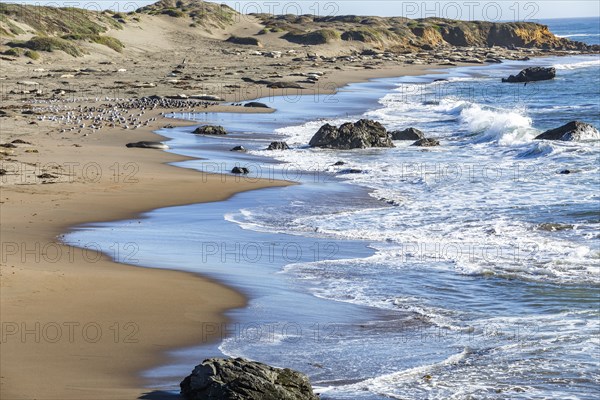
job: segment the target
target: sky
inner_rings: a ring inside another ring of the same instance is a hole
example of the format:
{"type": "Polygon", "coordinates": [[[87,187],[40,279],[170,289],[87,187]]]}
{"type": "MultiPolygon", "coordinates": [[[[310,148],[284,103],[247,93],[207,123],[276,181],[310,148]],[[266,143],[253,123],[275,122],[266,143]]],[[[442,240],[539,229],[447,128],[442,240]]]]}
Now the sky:
{"type": "MultiPolygon", "coordinates": [[[[541,19],[583,17],[600,17],[600,1],[596,0],[489,0],[466,0],[444,1],[420,0],[409,1],[401,0],[260,0],[225,0],[212,2],[224,3],[242,13],[263,12],[277,14],[310,14],[322,16],[330,16],[351,14],[358,15],[403,16],[411,18],[421,18],[435,16],[453,19],[497,21],[535,21],[541,19]]],[[[1,0],[0,2],[77,7],[92,9],[112,9],[116,11],[132,11],[139,7],[156,2],[150,0],[1,0]]]]}

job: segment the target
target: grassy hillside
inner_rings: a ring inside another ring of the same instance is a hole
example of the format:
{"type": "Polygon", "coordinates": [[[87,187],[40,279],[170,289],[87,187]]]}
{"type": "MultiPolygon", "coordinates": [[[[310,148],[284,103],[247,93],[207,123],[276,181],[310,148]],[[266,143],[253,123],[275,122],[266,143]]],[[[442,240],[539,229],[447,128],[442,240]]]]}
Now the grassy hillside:
{"type": "MultiPolygon", "coordinates": [[[[337,43],[340,50],[350,52],[356,49],[375,49],[398,53],[414,52],[451,47],[519,47],[573,50],[591,50],[584,44],[557,37],[550,32],[547,26],[534,23],[496,23],[476,21],[459,21],[436,18],[430,18],[413,20],[401,17],[364,17],[351,15],[328,17],[285,15],[252,14],[253,31],[243,32],[248,29],[247,20],[228,6],[200,0],[162,0],[129,13],[102,12],[71,8],[59,8],[0,3],[0,37],[5,55],[15,57],[28,55],[35,57],[48,52],[62,52],[75,57],[92,52],[94,47],[89,44],[99,44],[118,52],[126,51],[125,44],[108,34],[111,30],[119,30],[133,23],[138,28],[152,31],[159,19],[167,32],[178,32],[182,38],[189,34],[196,38],[204,33],[244,32],[243,36],[232,34],[227,35],[229,43],[261,46],[265,43],[278,46],[289,44],[312,46],[326,46],[337,43]]],[[[127,35],[112,35],[127,41],[127,35]]],[[[152,51],[151,44],[147,50],[152,51]]]]}
{"type": "Polygon", "coordinates": [[[63,51],[72,56],[80,56],[84,54],[81,44],[85,42],[102,44],[118,52],[122,51],[124,45],[119,40],[102,34],[111,29],[121,29],[125,21],[122,15],[108,11],[104,12],[98,12],[72,8],[61,8],[0,3],[0,37],[4,37],[3,43],[12,48],[8,50],[8,55],[17,55],[16,48],[22,48],[34,51],[48,52],[63,51]],[[27,37],[23,40],[21,36],[27,37]]]}
{"type": "Polygon", "coordinates": [[[284,15],[254,14],[266,26],[262,33],[275,32],[284,32],[282,38],[291,42],[309,45],[329,43],[335,41],[354,42],[368,44],[376,48],[401,49],[430,49],[442,46],[456,46],[460,47],[473,46],[492,46],[564,49],[580,49],[585,48],[584,44],[557,37],[550,32],[547,26],[535,23],[497,23],[478,21],[459,21],[436,18],[418,19],[414,20],[398,17],[393,18],[349,16],[323,17],[284,15]]]}
{"type": "Polygon", "coordinates": [[[235,23],[235,17],[239,14],[229,6],[204,1],[194,0],[161,0],[153,4],[138,9],[136,12],[141,14],[158,15],[166,15],[175,18],[190,18],[192,26],[199,26],[208,29],[214,28],[219,29],[223,29],[235,23]]]}

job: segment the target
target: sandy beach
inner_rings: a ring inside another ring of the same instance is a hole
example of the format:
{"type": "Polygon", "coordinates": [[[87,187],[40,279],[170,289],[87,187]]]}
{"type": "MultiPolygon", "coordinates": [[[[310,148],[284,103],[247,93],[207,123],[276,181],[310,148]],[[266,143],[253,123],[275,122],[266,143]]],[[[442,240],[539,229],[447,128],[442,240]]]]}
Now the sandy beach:
{"type": "MultiPolygon", "coordinates": [[[[165,360],[167,350],[202,342],[202,323],[224,322],[223,311],[245,305],[244,297],[222,285],[191,274],[140,268],[111,262],[109,255],[116,249],[101,249],[106,255],[61,244],[60,235],[74,226],[87,223],[123,219],[135,219],[140,213],[162,207],[223,200],[238,192],[285,184],[285,182],[244,180],[230,175],[209,175],[168,165],[186,159],[159,150],[127,149],[125,143],[144,140],[161,140],[152,131],[168,124],[175,126],[194,125],[189,122],[163,118],[159,114],[169,110],[156,110],[146,118],[157,117],[153,125],[124,134],[121,128],[100,130],[93,135],[57,140],[62,134],[52,122],[41,122],[32,129],[27,120],[2,120],[2,143],[20,138],[33,144],[14,149],[2,166],[8,173],[2,177],[2,319],[3,329],[2,352],[2,398],[15,399],[47,398],[84,399],[135,398],[148,391],[141,387],[140,371],[165,360]],[[58,172],[58,180],[41,179],[38,175],[58,172]],[[43,377],[30,383],[31,373],[43,377]]],[[[422,66],[403,66],[378,71],[342,72],[331,77],[337,82],[358,82],[377,77],[423,74],[426,68],[422,66]]],[[[253,109],[237,107],[215,106],[204,111],[225,111],[246,112],[253,109]]],[[[133,251],[124,243],[115,243],[119,251],[133,251]]]]}
{"type": "MultiPolygon", "coordinates": [[[[202,322],[222,322],[222,311],[244,305],[243,297],[221,285],[189,274],[144,269],[112,263],[108,256],[61,245],[60,235],[72,226],[88,222],[132,218],[141,212],[161,207],[225,199],[236,192],[279,184],[275,182],[253,183],[206,175],[166,165],[183,159],[160,151],[125,148],[125,143],[134,139],[159,139],[149,128],[124,137],[120,132],[106,130],[100,140],[77,147],[60,145],[44,135],[25,136],[34,142],[38,152],[18,158],[22,163],[90,165],[103,176],[96,182],[97,174],[92,178],[82,169],[69,176],[68,182],[51,184],[20,182],[2,186],[2,319],[3,329],[2,352],[2,398],[91,398],[134,398],[142,393],[137,376],[140,370],[164,359],[164,350],[198,342],[202,322]],[[127,179],[127,173],[116,176],[110,171],[116,165],[135,165],[135,173],[127,179]],[[31,373],[39,377],[30,382],[31,373]]],[[[3,135],[3,141],[17,136],[7,137],[3,135]]]]}
{"type": "MultiPolygon", "coordinates": [[[[331,93],[349,83],[377,78],[421,75],[442,67],[443,57],[431,58],[425,63],[412,63],[386,58],[319,63],[309,57],[302,63],[249,55],[249,49],[221,41],[232,35],[257,31],[265,27],[258,18],[249,17],[233,27],[210,35],[174,24],[167,17],[153,15],[109,33],[127,44],[126,52],[117,54],[98,44],[91,44],[92,53],[77,59],[50,52],[40,62],[4,56],[0,64],[2,68],[3,100],[0,121],[0,142],[6,145],[18,139],[23,142],[1,148],[1,209],[0,310],[1,328],[0,399],[135,399],[151,392],[140,376],[140,371],[166,363],[167,351],[203,342],[203,324],[226,322],[225,311],[245,306],[245,296],[219,283],[193,274],[165,270],[116,263],[110,260],[115,251],[130,252],[135,260],[135,243],[116,243],[109,249],[88,244],[88,250],[62,244],[60,236],[79,224],[139,218],[140,214],[157,208],[223,200],[239,192],[291,184],[283,181],[244,179],[229,174],[212,175],[168,165],[186,159],[163,151],[125,148],[128,142],[162,140],[154,131],[166,125],[191,126],[196,124],[164,117],[168,112],[270,112],[266,109],[200,104],[196,107],[146,110],[142,119],[147,122],[135,130],[107,124],[100,129],[62,125],[50,119],[82,107],[93,108],[116,102],[108,97],[123,99],[154,95],[186,98],[190,95],[206,94],[230,102],[241,102],[268,96],[331,93]],[[300,89],[276,89],[240,80],[242,76],[252,82],[270,78],[294,82],[293,73],[309,74],[316,69],[323,71],[317,84],[306,84],[300,89]],[[197,40],[208,47],[204,58],[190,56],[189,43],[197,40]],[[171,71],[188,57],[184,71],[196,74],[194,78],[173,77],[171,71]]],[[[281,35],[267,34],[261,38],[262,46],[284,54],[289,47],[295,56],[308,51],[301,45],[282,44],[281,35]]],[[[318,49],[325,58],[342,52],[339,46],[325,44],[318,49]]],[[[513,57],[537,56],[539,51],[519,49],[513,57]]],[[[450,65],[460,66],[472,64],[456,61],[450,65]]],[[[362,44],[351,51],[365,50],[362,44]]]]}

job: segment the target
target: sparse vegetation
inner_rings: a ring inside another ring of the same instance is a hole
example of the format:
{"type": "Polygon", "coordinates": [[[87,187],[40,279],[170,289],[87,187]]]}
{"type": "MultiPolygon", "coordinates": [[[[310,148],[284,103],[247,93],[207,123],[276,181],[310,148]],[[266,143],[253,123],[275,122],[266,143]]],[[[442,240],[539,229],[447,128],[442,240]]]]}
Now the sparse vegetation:
{"type": "Polygon", "coordinates": [[[186,15],[183,11],[176,9],[167,9],[165,10],[164,10],[160,13],[176,18],[180,18],[185,16],[186,15]]]}
{"type": "Polygon", "coordinates": [[[341,34],[339,31],[332,29],[321,29],[306,33],[301,33],[297,34],[292,32],[289,32],[282,37],[291,42],[308,45],[314,45],[325,44],[337,40],[341,40],[341,34]]]}
{"type": "Polygon", "coordinates": [[[2,14],[0,14],[0,22],[4,24],[6,28],[7,29],[3,28],[1,30],[3,36],[11,36],[18,35],[26,33],[25,31],[16,25],[8,19],[6,15],[2,14]]]}
{"type": "Polygon", "coordinates": [[[122,52],[124,47],[123,43],[119,40],[110,36],[92,35],[69,34],[62,36],[62,39],[69,40],[80,40],[97,43],[108,47],[117,52],[122,52]]]}
{"type": "Polygon", "coordinates": [[[121,53],[124,47],[125,47],[121,41],[113,37],[96,35],[96,36],[92,37],[91,40],[96,43],[106,46],[117,52],[121,53]]]}
{"type": "Polygon", "coordinates": [[[13,41],[6,44],[9,46],[15,48],[25,48],[36,51],[52,52],[57,51],[63,51],[68,54],[75,57],[82,56],[83,54],[79,48],[68,41],[60,38],[52,37],[45,37],[37,36],[25,41],[13,41]]]}
{"type": "Polygon", "coordinates": [[[26,52],[25,50],[24,56],[25,56],[33,60],[37,60],[41,57],[39,53],[33,50],[27,50],[26,52]]]}
{"type": "Polygon", "coordinates": [[[9,56],[18,57],[22,55],[22,50],[18,48],[11,48],[3,52],[3,55],[9,56]]]}
{"type": "Polygon", "coordinates": [[[27,33],[13,23],[16,22],[30,27],[40,36],[48,36],[66,34],[99,34],[104,32],[111,28],[118,29],[122,28],[121,24],[113,18],[104,13],[75,8],[68,8],[33,6],[29,6],[18,4],[0,3],[0,22],[3,26],[2,31],[8,31],[9,35],[17,35],[27,33]]]}
{"type": "Polygon", "coordinates": [[[342,34],[342,39],[346,41],[351,41],[353,40],[367,43],[374,42],[378,42],[382,41],[385,36],[394,35],[388,31],[384,31],[372,28],[364,28],[360,28],[347,31],[342,34]]]}
{"type": "Polygon", "coordinates": [[[213,28],[223,29],[234,23],[234,17],[238,13],[227,5],[221,4],[221,5],[210,2],[191,0],[161,0],[153,4],[137,9],[136,13],[143,13],[151,15],[168,15],[172,17],[179,18],[187,16],[192,19],[194,24],[208,29],[213,28]]]}

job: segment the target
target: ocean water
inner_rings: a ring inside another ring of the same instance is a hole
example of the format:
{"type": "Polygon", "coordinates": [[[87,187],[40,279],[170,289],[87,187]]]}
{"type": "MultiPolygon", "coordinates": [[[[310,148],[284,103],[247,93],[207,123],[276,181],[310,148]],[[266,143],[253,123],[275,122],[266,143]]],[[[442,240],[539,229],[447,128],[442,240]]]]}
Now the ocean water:
{"type": "MultiPolygon", "coordinates": [[[[241,356],[306,372],[324,399],[596,399],[600,394],[600,137],[593,131],[583,143],[564,143],[533,140],[538,133],[576,119],[600,126],[600,57],[596,56],[548,57],[529,61],[442,70],[426,76],[376,80],[343,88],[337,95],[261,99],[279,109],[272,115],[191,115],[189,119],[225,125],[233,134],[223,138],[198,138],[184,129],[164,131],[174,152],[203,158],[179,164],[206,172],[226,172],[234,165],[250,166],[250,177],[285,178],[302,183],[296,186],[245,193],[225,202],[151,211],[140,220],[81,227],[66,238],[72,243],[110,243],[116,239],[134,241],[139,247],[136,263],[150,267],[169,267],[207,274],[244,292],[250,297],[248,308],[231,311],[230,335],[216,342],[174,352],[172,364],[145,372],[149,385],[175,391],[178,382],[205,355],[241,356]],[[324,122],[338,124],[360,118],[377,119],[390,130],[415,127],[440,140],[442,146],[426,149],[410,146],[411,142],[395,142],[396,148],[341,151],[308,148],[307,142],[324,122]],[[556,66],[557,79],[525,85],[501,83],[499,79],[530,65],[556,66]],[[274,138],[286,141],[293,149],[279,153],[262,150],[274,138]],[[240,143],[249,149],[249,154],[232,154],[226,150],[240,143]]],[[[599,43],[597,19],[543,21],[557,34],[590,43],[599,43]]]]}

